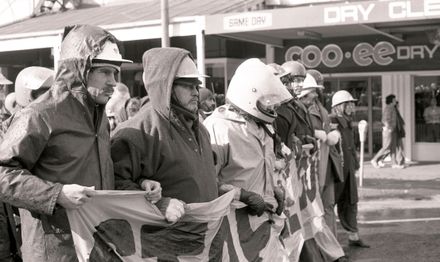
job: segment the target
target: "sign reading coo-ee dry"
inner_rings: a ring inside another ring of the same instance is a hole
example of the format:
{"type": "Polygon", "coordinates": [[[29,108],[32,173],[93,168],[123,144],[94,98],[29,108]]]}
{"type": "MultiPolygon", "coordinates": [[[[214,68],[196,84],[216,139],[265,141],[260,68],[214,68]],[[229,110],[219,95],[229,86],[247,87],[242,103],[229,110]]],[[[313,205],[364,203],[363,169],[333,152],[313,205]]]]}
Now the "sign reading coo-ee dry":
{"type": "Polygon", "coordinates": [[[425,69],[430,65],[433,67],[439,67],[439,61],[440,51],[438,45],[424,44],[402,45],[394,45],[387,41],[381,41],[376,43],[362,42],[351,45],[344,44],[344,46],[333,43],[329,43],[321,46],[313,45],[300,46],[296,45],[291,46],[284,52],[284,60],[301,60],[307,68],[319,68],[334,69],[349,68],[349,71],[357,71],[368,68],[370,70],[376,69],[381,71],[402,70],[417,70],[420,65],[425,69]]]}

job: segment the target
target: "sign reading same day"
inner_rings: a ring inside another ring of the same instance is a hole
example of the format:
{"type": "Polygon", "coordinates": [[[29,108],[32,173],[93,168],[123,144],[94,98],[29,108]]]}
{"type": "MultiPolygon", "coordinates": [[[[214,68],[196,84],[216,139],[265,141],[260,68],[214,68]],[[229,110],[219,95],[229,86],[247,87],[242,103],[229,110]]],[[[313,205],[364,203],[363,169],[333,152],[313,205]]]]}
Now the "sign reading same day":
{"type": "Polygon", "coordinates": [[[235,15],[231,16],[227,16],[223,18],[223,28],[226,30],[242,30],[257,29],[272,26],[272,13],[246,13],[244,14],[235,15]]]}

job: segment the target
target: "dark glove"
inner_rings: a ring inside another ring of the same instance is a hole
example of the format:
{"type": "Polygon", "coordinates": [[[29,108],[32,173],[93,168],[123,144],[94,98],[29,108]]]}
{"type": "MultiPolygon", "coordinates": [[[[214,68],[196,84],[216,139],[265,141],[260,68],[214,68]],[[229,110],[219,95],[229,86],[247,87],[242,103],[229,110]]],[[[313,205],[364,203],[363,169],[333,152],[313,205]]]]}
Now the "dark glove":
{"type": "Polygon", "coordinates": [[[274,195],[277,202],[278,206],[275,212],[276,212],[277,215],[281,215],[284,210],[285,206],[285,190],[282,186],[278,186],[274,188],[274,195]]]}
{"type": "Polygon", "coordinates": [[[294,135],[292,135],[292,146],[291,144],[292,153],[295,159],[297,160],[301,157],[302,153],[302,143],[300,139],[294,135]]]}
{"type": "Polygon", "coordinates": [[[274,206],[270,204],[265,202],[263,198],[259,194],[241,189],[240,199],[239,200],[247,205],[249,214],[254,216],[255,215],[260,216],[267,210],[271,210],[274,206]]]}

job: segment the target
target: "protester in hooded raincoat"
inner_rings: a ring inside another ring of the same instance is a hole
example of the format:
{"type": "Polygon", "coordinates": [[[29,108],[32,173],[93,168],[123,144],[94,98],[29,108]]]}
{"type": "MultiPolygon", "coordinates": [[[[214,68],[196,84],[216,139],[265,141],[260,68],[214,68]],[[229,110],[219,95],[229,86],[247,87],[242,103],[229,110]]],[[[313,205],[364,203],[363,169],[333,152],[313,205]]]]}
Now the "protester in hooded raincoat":
{"type": "MultiPolygon", "coordinates": [[[[144,189],[151,192],[149,198],[164,215],[166,220],[173,223],[178,221],[184,214],[184,203],[192,203],[209,202],[218,197],[213,155],[207,130],[198,122],[198,90],[200,83],[198,79],[200,75],[189,52],[179,48],[154,48],[145,52],[143,56],[144,71],[143,76],[144,84],[151,100],[132,118],[118,125],[112,138],[112,158],[114,162],[116,190],[137,190],[144,189]]],[[[176,223],[179,239],[177,246],[182,245],[186,239],[202,238],[206,229],[202,224],[176,223]]],[[[177,249],[169,252],[178,252],[177,249]]]]}
{"type": "Polygon", "coordinates": [[[116,83],[114,78],[123,60],[115,43],[116,39],[108,32],[98,27],[83,25],[66,28],[63,37],[58,71],[55,78],[55,82],[49,90],[32,103],[16,114],[0,146],[0,192],[1,200],[20,208],[23,241],[22,252],[24,261],[77,261],[77,258],[65,209],[77,208],[94,196],[94,189],[114,189],[113,167],[110,155],[108,123],[104,113],[104,105],[108,100],[116,83]]]}
{"type": "Polygon", "coordinates": [[[344,182],[335,184],[335,198],[337,206],[337,211],[340,222],[343,228],[348,232],[349,246],[369,248],[369,246],[359,238],[359,232],[357,220],[358,206],[357,208],[358,196],[357,184],[355,174],[359,167],[359,160],[357,159],[354,130],[352,124],[352,115],[355,110],[355,106],[354,102],[356,101],[348,91],[344,90],[339,90],[332,96],[332,113],[330,116],[332,123],[337,124],[337,128],[341,135],[340,141],[336,146],[342,156],[343,162],[343,166],[344,182]]]}
{"type": "Polygon", "coordinates": [[[253,58],[245,61],[237,69],[231,81],[226,97],[227,103],[217,109],[204,122],[211,136],[211,141],[217,157],[217,172],[220,185],[220,193],[236,189],[236,198],[248,206],[244,208],[238,208],[228,216],[228,223],[230,227],[231,236],[228,242],[228,254],[230,259],[236,258],[240,261],[286,261],[288,254],[280,240],[280,234],[285,222],[285,216],[281,213],[285,196],[276,195],[276,187],[274,173],[275,168],[274,131],[271,125],[276,116],[275,110],[276,106],[288,101],[292,98],[282,84],[260,60],[253,58]]]}

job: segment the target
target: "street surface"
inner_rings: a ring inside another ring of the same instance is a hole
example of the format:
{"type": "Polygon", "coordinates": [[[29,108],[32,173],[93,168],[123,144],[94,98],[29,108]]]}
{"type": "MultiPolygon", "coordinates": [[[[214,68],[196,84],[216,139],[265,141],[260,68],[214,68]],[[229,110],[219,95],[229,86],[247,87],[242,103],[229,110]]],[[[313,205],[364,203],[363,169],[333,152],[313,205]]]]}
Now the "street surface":
{"type": "Polygon", "coordinates": [[[431,262],[440,262],[440,163],[414,163],[404,170],[388,168],[375,169],[367,162],[364,167],[364,174],[363,187],[359,189],[360,200],[358,220],[362,239],[370,245],[370,249],[347,247],[347,235],[341,227],[338,228],[338,239],[352,262],[412,262],[416,261],[431,262]]]}

